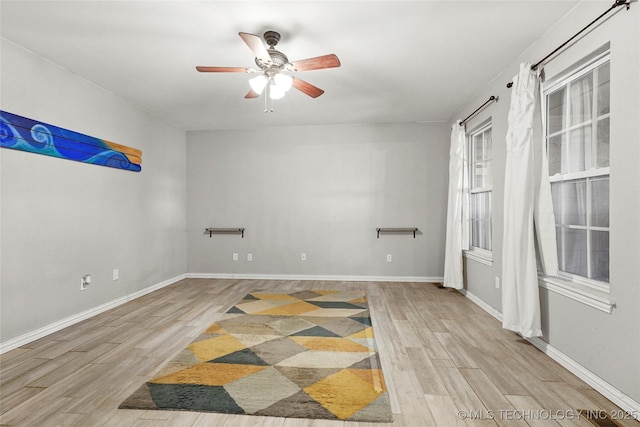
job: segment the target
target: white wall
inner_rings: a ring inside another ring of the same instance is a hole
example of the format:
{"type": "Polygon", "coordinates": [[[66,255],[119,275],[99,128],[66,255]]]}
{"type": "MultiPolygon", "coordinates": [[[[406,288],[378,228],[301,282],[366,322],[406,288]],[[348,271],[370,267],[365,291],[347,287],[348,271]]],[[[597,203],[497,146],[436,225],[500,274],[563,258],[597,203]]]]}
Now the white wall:
{"type": "MultiPolygon", "coordinates": [[[[623,8],[545,66],[547,78],[551,78],[606,43],[611,42],[611,161],[610,202],[611,210],[610,257],[611,297],[617,304],[612,313],[607,314],[545,289],[540,290],[542,309],[544,340],[576,363],[634,400],[636,406],[640,400],[640,292],[640,222],[640,143],[640,80],[637,73],[640,68],[640,5],[634,3],[629,11],[623,8]]],[[[535,62],[550,52],[611,5],[607,2],[583,2],[540,40],[524,53],[506,70],[490,83],[455,116],[450,120],[465,116],[492,95],[500,95],[500,101],[481,113],[468,125],[470,129],[490,116],[493,120],[494,161],[493,182],[493,268],[471,260],[466,260],[467,290],[495,309],[501,311],[501,291],[494,288],[494,276],[500,276],[502,251],[504,168],[506,156],[505,140],[510,93],[505,86],[517,72],[520,62],[535,62]]]]}
{"type": "Polygon", "coordinates": [[[426,278],[441,278],[443,273],[444,223],[446,212],[446,191],[448,147],[448,131],[444,123],[436,124],[397,124],[320,126],[240,131],[207,131],[189,132],[187,137],[188,193],[188,269],[190,273],[302,275],[426,278]],[[414,240],[412,235],[383,235],[376,239],[376,227],[418,227],[420,232],[414,240]],[[215,235],[211,238],[203,233],[206,227],[246,227],[245,238],[235,235],[215,235]],[[239,262],[232,261],[233,252],[239,253],[239,262]],[[246,253],[253,253],[253,261],[247,262],[246,253]],[[392,254],[393,262],[386,263],[387,253],[392,254]],[[301,261],[301,252],[307,253],[307,261],[301,261]]]}
{"type": "Polygon", "coordinates": [[[186,163],[185,132],[167,125],[136,108],[124,100],[9,42],[2,40],[1,89],[1,109],[10,112],[143,150],[142,173],[137,173],[0,148],[1,184],[1,338],[4,342],[185,273],[186,269],[186,163]],[[85,274],[92,274],[93,282],[87,290],[80,291],[80,279],[85,274]],[[119,269],[120,279],[112,282],[112,269],[119,269]]]}

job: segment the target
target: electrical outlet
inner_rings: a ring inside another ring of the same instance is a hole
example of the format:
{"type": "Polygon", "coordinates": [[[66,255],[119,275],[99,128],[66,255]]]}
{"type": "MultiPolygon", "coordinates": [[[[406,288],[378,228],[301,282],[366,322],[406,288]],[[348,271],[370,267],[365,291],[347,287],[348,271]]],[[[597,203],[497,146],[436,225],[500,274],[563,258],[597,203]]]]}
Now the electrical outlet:
{"type": "Polygon", "coordinates": [[[387,254],[386,259],[386,261],[390,263],[391,261],[392,263],[392,254],[387,254]]]}
{"type": "Polygon", "coordinates": [[[302,252],[301,255],[301,261],[306,261],[307,259],[307,254],[304,252],[302,252]]]}
{"type": "Polygon", "coordinates": [[[233,261],[238,261],[238,253],[233,253],[232,258],[233,261]]]}
{"type": "Polygon", "coordinates": [[[247,261],[251,261],[253,260],[252,253],[247,253],[247,261]]]}
{"type": "Polygon", "coordinates": [[[83,290],[85,290],[91,283],[91,275],[84,275],[81,279],[81,285],[80,289],[83,290]]]}
{"type": "Polygon", "coordinates": [[[496,289],[500,289],[500,278],[496,276],[495,279],[495,287],[496,289]]]}
{"type": "Polygon", "coordinates": [[[112,280],[114,281],[119,280],[119,271],[118,269],[114,269],[112,275],[112,280]]]}

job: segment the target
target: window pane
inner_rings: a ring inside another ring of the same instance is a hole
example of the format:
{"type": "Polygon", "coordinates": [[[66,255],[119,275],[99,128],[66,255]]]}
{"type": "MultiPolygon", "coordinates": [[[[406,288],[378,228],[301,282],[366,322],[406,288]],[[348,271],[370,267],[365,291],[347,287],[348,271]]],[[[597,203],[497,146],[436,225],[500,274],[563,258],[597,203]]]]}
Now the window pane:
{"type": "Polygon", "coordinates": [[[471,222],[472,233],[471,234],[471,246],[474,247],[479,247],[479,227],[478,222],[476,219],[472,219],[471,222]]]}
{"type": "Polygon", "coordinates": [[[491,237],[491,192],[486,192],[484,199],[484,210],[485,214],[484,219],[484,231],[485,229],[483,243],[482,247],[488,250],[492,250],[491,237]]]}
{"type": "Polygon", "coordinates": [[[491,170],[492,160],[492,133],[491,128],[484,133],[484,143],[485,141],[484,150],[485,172],[484,179],[485,177],[485,187],[490,187],[492,184],[492,174],[491,170]]]}
{"type": "Polygon", "coordinates": [[[591,278],[598,281],[609,282],[609,231],[590,231],[591,245],[591,278]]]}
{"type": "Polygon", "coordinates": [[[563,182],[561,185],[562,199],[560,213],[561,224],[568,225],[586,225],[587,194],[586,193],[586,179],[563,182]]]}
{"type": "Polygon", "coordinates": [[[551,134],[563,129],[564,115],[565,87],[564,87],[552,93],[547,97],[547,119],[548,133],[551,134]]]}
{"type": "Polygon", "coordinates": [[[591,187],[591,201],[590,224],[591,226],[602,227],[609,227],[609,177],[592,179],[590,183],[591,187]]]}
{"type": "Polygon", "coordinates": [[[561,199],[562,182],[551,183],[552,202],[555,220],[555,224],[562,224],[562,216],[561,212],[562,208],[561,199]]]}
{"type": "Polygon", "coordinates": [[[563,169],[563,172],[577,172],[586,170],[585,163],[585,151],[586,145],[591,143],[591,126],[587,125],[573,130],[570,133],[568,171],[563,169]]]}
{"type": "Polygon", "coordinates": [[[471,246],[491,250],[491,217],[490,192],[471,194],[471,223],[472,229],[471,236],[471,246]]]}
{"type": "Polygon", "coordinates": [[[474,177],[473,188],[480,188],[484,187],[484,180],[483,147],[482,134],[474,136],[473,151],[473,163],[474,177]]]}
{"type": "Polygon", "coordinates": [[[610,128],[609,117],[599,120],[597,124],[597,130],[596,167],[609,167],[609,149],[610,145],[609,132],[610,128]]]}
{"type": "Polygon", "coordinates": [[[476,164],[474,167],[474,184],[473,188],[483,188],[484,184],[483,175],[483,165],[481,162],[480,164],[476,164]]]}
{"type": "Polygon", "coordinates": [[[474,215],[474,226],[475,224],[473,246],[477,247],[481,247],[482,227],[482,211],[483,205],[482,207],[481,199],[482,193],[472,195],[474,196],[474,206],[475,210],[474,215]]]}
{"type": "Polygon", "coordinates": [[[556,227],[557,254],[559,271],[565,271],[564,259],[563,252],[564,243],[563,236],[563,227],[556,227]]]}
{"type": "Polygon", "coordinates": [[[483,138],[482,134],[479,134],[474,136],[473,140],[474,140],[473,152],[474,158],[474,162],[480,162],[482,159],[482,151],[483,138]]]}
{"type": "Polygon", "coordinates": [[[548,152],[549,168],[549,172],[550,176],[563,172],[567,172],[563,169],[564,164],[563,166],[563,156],[565,141],[565,133],[549,138],[548,152]]]}
{"type": "Polygon", "coordinates": [[[570,124],[573,125],[581,123],[590,120],[592,116],[593,87],[593,77],[592,72],[570,84],[570,124]]]}
{"type": "Polygon", "coordinates": [[[470,196],[471,210],[470,214],[471,224],[471,246],[478,247],[479,243],[479,231],[478,210],[477,206],[478,202],[478,194],[471,194],[470,196]]]}
{"type": "Polygon", "coordinates": [[[600,115],[606,114],[610,112],[610,66],[609,61],[598,68],[598,84],[597,107],[597,114],[600,115]]]}
{"type": "Polygon", "coordinates": [[[587,277],[587,231],[578,229],[567,229],[563,229],[564,239],[563,249],[564,261],[564,271],[585,277],[587,277]]]}

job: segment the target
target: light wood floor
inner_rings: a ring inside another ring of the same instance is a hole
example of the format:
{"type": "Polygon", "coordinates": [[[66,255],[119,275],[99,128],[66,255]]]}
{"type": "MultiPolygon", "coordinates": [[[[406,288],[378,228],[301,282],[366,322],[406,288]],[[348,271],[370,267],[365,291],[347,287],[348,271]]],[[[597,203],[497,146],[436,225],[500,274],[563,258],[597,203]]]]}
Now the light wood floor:
{"type": "MultiPolygon", "coordinates": [[[[399,426],[489,426],[502,425],[589,426],[584,419],[572,419],[575,409],[593,409],[616,410],[615,405],[518,336],[502,329],[498,322],[457,292],[424,283],[335,282],[187,279],[2,355],[0,424],[10,426],[201,426],[354,427],[390,425],[399,426]],[[365,289],[368,297],[385,378],[390,391],[394,424],[383,424],[291,419],[173,411],[118,410],[117,406],[164,364],[240,298],[253,290],[338,289],[365,289]],[[540,418],[564,418],[557,421],[540,418]]],[[[638,426],[637,421],[625,421],[623,425],[638,426]]]]}

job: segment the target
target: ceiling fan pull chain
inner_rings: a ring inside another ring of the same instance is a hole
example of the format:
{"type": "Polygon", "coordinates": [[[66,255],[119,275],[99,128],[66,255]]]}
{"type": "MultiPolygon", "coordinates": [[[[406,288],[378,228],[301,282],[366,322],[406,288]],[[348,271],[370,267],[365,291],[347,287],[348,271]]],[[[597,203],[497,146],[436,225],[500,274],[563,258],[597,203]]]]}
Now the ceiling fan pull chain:
{"type": "MultiPolygon", "coordinates": [[[[265,106],[267,102],[267,97],[268,99],[270,109],[269,107],[269,109],[272,114],[273,112],[273,100],[271,97],[271,85],[269,82],[267,85],[267,90],[265,93],[265,106]]],[[[267,111],[266,106],[265,108],[265,114],[267,111]]]]}
{"type": "Polygon", "coordinates": [[[268,91],[269,91],[268,84],[267,85],[266,89],[264,92],[264,113],[267,113],[268,111],[267,105],[268,91]]]}

